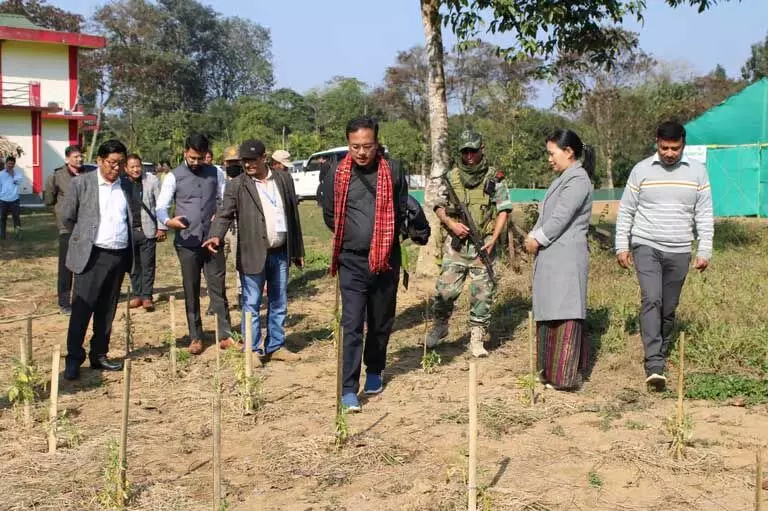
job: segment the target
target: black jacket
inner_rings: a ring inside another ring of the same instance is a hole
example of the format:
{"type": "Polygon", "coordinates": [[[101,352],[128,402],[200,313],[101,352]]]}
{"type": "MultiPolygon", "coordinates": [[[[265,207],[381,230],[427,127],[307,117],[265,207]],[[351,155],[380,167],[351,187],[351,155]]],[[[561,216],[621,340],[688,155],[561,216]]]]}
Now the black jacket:
{"type": "MultiPolygon", "coordinates": [[[[267,231],[263,209],[258,190],[251,177],[243,173],[227,183],[221,208],[217,212],[209,235],[223,240],[233,221],[237,220],[238,249],[236,256],[236,266],[239,272],[246,274],[259,274],[263,271],[268,250],[267,231]]],[[[287,225],[287,235],[286,242],[289,260],[294,260],[304,257],[304,246],[297,201],[293,181],[289,173],[278,171],[272,173],[278,188],[283,203],[287,225]]]]}

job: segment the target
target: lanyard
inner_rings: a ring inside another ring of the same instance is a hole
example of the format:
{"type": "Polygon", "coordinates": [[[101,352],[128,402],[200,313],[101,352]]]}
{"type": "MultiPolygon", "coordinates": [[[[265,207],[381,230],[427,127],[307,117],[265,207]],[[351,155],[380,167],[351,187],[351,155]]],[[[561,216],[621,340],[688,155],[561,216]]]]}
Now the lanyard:
{"type": "Polygon", "coordinates": [[[264,196],[266,196],[271,205],[275,208],[277,208],[277,192],[276,189],[272,196],[269,193],[269,181],[266,186],[262,185],[259,181],[254,181],[258,188],[264,192],[264,196]]]}

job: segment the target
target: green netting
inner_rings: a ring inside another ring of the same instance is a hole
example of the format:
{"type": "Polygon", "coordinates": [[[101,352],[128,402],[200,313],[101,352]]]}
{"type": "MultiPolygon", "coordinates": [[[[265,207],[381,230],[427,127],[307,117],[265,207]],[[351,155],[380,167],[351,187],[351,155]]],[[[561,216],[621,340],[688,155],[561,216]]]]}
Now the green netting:
{"type": "Polygon", "coordinates": [[[686,125],[688,145],[726,146],[759,144],[768,142],[768,78],[763,78],[703,114],[686,125]]]}
{"type": "Polygon", "coordinates": [[[748,147],[707,149],[707,167],[712,188],[714,211],[715,216],[751,216],[760,214],[760,156],[758,146],[748,147]]]}

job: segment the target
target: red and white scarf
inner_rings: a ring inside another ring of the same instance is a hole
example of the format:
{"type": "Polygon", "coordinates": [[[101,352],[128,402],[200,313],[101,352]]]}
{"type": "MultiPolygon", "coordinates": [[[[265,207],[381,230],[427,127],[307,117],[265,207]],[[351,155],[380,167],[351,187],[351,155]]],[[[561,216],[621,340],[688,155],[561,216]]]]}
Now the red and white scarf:
{"type": "MultiPolygon", "coordinates": [[[[391,169],[386,159],[378,158],[378,172],[376,188],[374,227],[369,254],[369,269],[376,274],[390,269],[389,258],[394,240],[395,228],[395,216],[393,198],[393,189],[391,169]]],[[[331,274],[335,276],[338,270],[338,259],[341,251],[343,239],[348,191],[351,177],[352,159],[349,153],[340,163],[336,171],[334,187],[334,230],[331,274]]]]}

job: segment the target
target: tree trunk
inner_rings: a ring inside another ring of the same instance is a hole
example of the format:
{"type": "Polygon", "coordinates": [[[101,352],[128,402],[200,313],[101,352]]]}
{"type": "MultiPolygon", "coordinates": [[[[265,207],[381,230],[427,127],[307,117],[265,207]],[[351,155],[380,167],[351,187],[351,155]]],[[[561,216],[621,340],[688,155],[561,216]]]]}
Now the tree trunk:
{"type": "MultiPolygon", "coordinates": [[[[107,107],[112,98],[113,94],[110,92],[109,94],[99,107],[97,113],[96,125],[95,125],[90,146],[88,151],[87,158],[86,162],[89,163],[93,162],[93,156],[95,149],[100,130],[100,124],[102,121],[103,113],[107,107]]],[[[102,98],[104,93],[102,92],[102,98]]]]}
{"type": "Polygon", "coordinates": [[[444,53],[441,30],[441,17],[439,13],[440,0],[421,0],[421,9],[428,59],[428,80],[427,78],[430,130],[430,139],[432,163],[429,179],[425,182],[425,205],[424,210],[431,228],[433,239],[420,250],[415,274],[423,276],[436,276],[438,271],[436,262],[437,247],[434,241],[439,232],[440,224],[432,209],[440,177],[448,171],[450,160],[448,141],[448,119],[444,64],[444,53]]]}
{"type": "Polygon", "coordinates": [[[610,189],[614,188],[613,169],[613,156],[612,151],[608,151],[606,157],[606,188],[610,189]]]}

